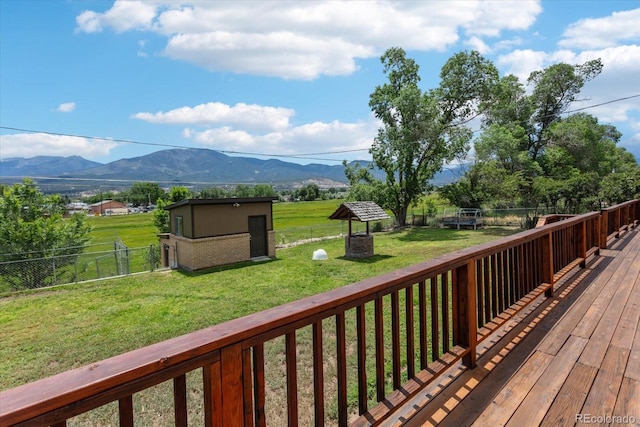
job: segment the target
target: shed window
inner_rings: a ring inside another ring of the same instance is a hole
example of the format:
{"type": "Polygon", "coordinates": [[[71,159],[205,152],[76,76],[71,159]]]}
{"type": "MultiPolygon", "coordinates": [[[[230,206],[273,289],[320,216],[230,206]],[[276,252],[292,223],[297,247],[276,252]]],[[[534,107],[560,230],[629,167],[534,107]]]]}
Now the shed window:
{"type": "Polygon", "coordinates": [[[178,236],[183,236],[183,217],[181,216],[176,216],[175,219],[175,235],[178,236]]]}

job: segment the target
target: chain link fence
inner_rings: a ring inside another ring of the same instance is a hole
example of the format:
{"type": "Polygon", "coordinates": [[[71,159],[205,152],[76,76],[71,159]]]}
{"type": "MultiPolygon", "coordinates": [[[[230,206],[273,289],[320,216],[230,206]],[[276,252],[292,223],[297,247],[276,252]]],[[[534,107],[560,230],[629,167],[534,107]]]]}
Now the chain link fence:
{"type": "Polygon", "coordinates": [[[0,292],[5,292],[46,287],[125,275],[142,272],[152,271],[159,268],[160,262],[160,249],[158,245],[151,245],[146,247],[128,248],[122,244],[116,243],[113,250],[65,255],[41,258],[36,258],[14,261],[0,262],[0,292]]]}

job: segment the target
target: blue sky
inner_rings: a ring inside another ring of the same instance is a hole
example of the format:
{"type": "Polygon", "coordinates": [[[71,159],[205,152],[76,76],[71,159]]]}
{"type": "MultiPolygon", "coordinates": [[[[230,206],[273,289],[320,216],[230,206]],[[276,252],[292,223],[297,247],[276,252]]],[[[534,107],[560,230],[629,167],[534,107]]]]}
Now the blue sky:
{"type": "Polygon", "coordinates": [[[505,1],[435,1],[391,2],[361,1],[173,1],[1,0],[0,5],[0,127],[0,158],[79,155],[102,163],[139,156],[172,146],[216,149],[228,153],[257,153],[293,162],[338,164],[341,160],[370,159],[367,150],[380,127],[368,108],[369,94],[385,80],[378,57],[389,47],[400,46],[419,63],[423,89],[436,87],[441,66],[455,51],[477,49],[498,67],[502,75],[515,74],[524,82],[530,72],[560,62],[576,64],[600,57],[605,65],[603,73],[585,86],[579,108],[616,101],[586,110],[601,122],[615,125],[623,134],[620,145],[640,157],[640,1],[505,1]]]}

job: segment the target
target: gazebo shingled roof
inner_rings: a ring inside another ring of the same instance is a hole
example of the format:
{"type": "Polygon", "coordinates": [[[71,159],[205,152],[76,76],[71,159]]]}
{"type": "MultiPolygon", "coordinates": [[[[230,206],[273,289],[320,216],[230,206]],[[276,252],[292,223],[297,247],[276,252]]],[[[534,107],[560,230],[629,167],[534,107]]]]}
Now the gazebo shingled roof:
{"type": "Polygon", "coordinates": [[[328,219],[343,220],[356,220],[364,222],[380,220],[389,218],[389,215],[379,206],[375,202],[365,201],[361,201],[357,202],[343,202],[340,206],[328,219]]]}

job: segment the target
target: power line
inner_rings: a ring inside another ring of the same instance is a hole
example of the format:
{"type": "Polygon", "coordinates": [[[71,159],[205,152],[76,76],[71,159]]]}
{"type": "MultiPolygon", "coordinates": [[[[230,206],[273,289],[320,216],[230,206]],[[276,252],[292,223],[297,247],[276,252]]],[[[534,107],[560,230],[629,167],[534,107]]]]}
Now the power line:
{"type": "MultiPolygon", "coordinates": [[[[114,142],[130,144],[170,148],[189,149],[203,149],[202,147],[198,147],[170,144],[140,141],[125,139],[109,138],[75,134],[20,128],[5,126],[0,126],[0,129],[32,133],[40,133],[50,135],[71,137],[88,139],[100,141],[114,142]]],[[[220,153],[241,155],[286,158],[305,160],[310,160],[339,162],[343,160],[325,158],[309,157],[310,156],[339,154],[369,151],[369,148],[320,152],[297,154],[287,154],[247,152],[232,150],[222,150],[213,148],[212,150],[220,153]]],[[[635,94],[576,109],[563,112],[562,114],[567,114],[627,100],[640,97],[640,94],[635,94]]],[[[473,133],[480,132],[481,129],[473,131],[473,133]]]]}
{"type": "MultiPolygon", "coordinates": [[[[19,128],[4,126],[0,126],[1,129],[32,133],[40,133],[48,135],[62,136],[95,140],[102,141],[161,147],[169,148],[192,149],[204,149],[201,147],[196,147],[172,144],[159,143],[138,141],[125,139],[119,139],[57,132],[19,128]]],[[[258,153],[256,152],[246,152],[231,150],[222,150],[213,148],[212,151],[228,154],[235,154],[257,156],[287,158],[291,158],[309,160],[332,161],[342,161],[342,160],[322,158],[308,157],[309,156],[339,154],[355,152],[368,151],[368,148],[362,149],[340,150],[315,153],[291,154],[258,153]]]]}
{"type": "Polygon", "coordinates": [[[567,114],[571,113],[601,106],[626,100],[635,98],[640,97],[640,94],[636,94],[630,96],[616,99],[588,106],[581,108],[576,109],[567,111],[562,114],[567,114]]]}

